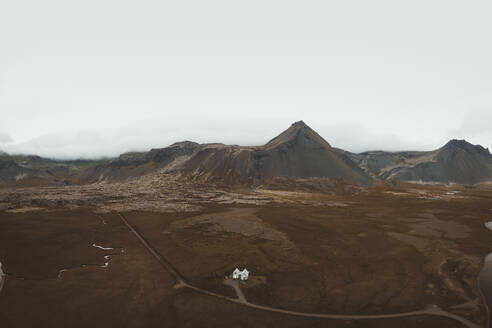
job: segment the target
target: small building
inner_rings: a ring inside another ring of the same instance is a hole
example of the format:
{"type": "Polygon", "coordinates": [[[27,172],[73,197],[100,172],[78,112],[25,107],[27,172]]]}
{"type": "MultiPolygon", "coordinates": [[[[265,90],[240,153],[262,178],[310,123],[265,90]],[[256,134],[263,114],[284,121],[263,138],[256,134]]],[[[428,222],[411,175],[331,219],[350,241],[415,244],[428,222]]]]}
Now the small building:
{"type": "Polygon", "coordinates": [[[246,268],[241,272],[240,277],[240,279],[244,281],[248,280],[249,276],[249,272],[246,268]]]}
{"type": "Polygon", "coordinates": [[[237,268],[233,271],[232,278],[235,279],[239,279],[241,274],[241,271],[237,268]]]}

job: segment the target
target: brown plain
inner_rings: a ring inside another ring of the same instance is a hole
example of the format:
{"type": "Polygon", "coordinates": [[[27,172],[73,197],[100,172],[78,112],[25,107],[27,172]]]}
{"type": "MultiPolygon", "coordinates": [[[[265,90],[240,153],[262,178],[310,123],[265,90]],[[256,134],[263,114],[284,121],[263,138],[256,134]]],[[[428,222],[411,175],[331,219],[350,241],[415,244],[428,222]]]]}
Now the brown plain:
{"type": "Polygon", "coordinates": [[[459,322],[442,317],[424,316],[374,320],[336,320],[298,317],[254,309],[205,295],[186,288],[175,288],[176,281],[140,243],[118,217],[120,211],[154,249],[178,270],[190,284],[229,297],[236,297],[235,290],[223,282],[236,266],[251,270],[253,284],[241,289],[250,303],[299,312],[347,314],[385,314],[421,310],[432,304],[480,325],[484,325],[486,312],[479,293],[476,279],[486,254],[491,253],[490,232],[482,226],[492,215],[492,191],[482,188],[453,187],[461,197],[457,198],[443,185],[417,186],[424,193],[415,193],[416,185],[358,187],[338,186],[339,189],[288,191],[265,189],[251,191],[185,186],[182,191],[176,183],[174,198],[162,191],[163,198],[154,199],[154,194],[113,197],[104,189],[79,190],[81,202],[60,202],[64,189],[54,189],[43,196],[51,202],[31,201],[44,198],[37,193],[35,198],[25,190],[3,190],[1,196],[6,208],[0,214],[0,260],[8,277],[0,296],[0,323],[2,327],[462,327],[459,322]],[[93,243],[112,250],[92,247],[93,243]]]}

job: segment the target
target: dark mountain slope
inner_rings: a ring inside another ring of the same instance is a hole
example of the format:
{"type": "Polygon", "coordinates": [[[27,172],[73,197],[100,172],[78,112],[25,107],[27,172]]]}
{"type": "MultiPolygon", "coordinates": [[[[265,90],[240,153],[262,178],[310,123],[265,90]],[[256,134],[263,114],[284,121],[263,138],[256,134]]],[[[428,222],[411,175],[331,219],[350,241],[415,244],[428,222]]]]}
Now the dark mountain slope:
{"type": "Polygon", "coordinates": [[[434,151],[408,151],[396,152],[372,151],[356,154],[333,147],[318,134],[303,122],[298,121],[263,146],[249,147],[219,144],[200,144],[188,141],[176,143],[168,147],[153,149],[147,152],[126,153],[113,160],[55,160],[32,155],[9,155],[0,151],[0,185],[70,184],[119,181],[138,177],[162,168],[182,172],[191,177],[212,178],[231,184],[238,184],[258,185],[277,177],[296,178],[325,178],[332,179],[341,178],[350,183],[369,184],[374,180],[401,181],[417,181],[446,183],[473,184],[492,181],[492,156],[487,148],[477,145],[473,145],[463,140],[452,140],[442,147],[434,151]]]}
{"type": "Polygon", "coordinates": [[[350,158],[370,175],[374,178],[379,179],[379,177],[383,172],[389,168],[400,166],[417,158],[429,154],[429,152],[421,151],[404,151],[398,152],[376,151],[369,151],[357,154],[340,149],[336,150],[346,155],[350,158]]]}
{"type": "Polygon", "coordinates": [[[76,175],[86,168],[103,162],[106,160],[85,160],[81,159],[73,160],[57,160],[48,158],[44,158],[36,155],[10,155],[4,152],[0,152],[0,184],[6,184],[22,186],[47,185],[53,185],[68,184],[70,178],[76,175]]]}
{"type": "Polygon", "coordinates": [[[26,170],[21,167],[12,159],[5,155],[0,157],[0,183],[8,183],[13,182],[17,180],[26,174],[26,170]]]}
{"type": "Polygon", "coordinates": [[[3,153],[0,157],[0,184],[5,185],[30,186],[46,184],[55,184],[55,181],[51,172],[24,166],[19,164],[11,157],[3,153]]]}
{"type": "Polygon", "coordinates": [[[89,168],[80,173],[77,177],[73,178],[73,182],[80,183],[89,183],[101,181],[109,181],[107,182],[126,180],[124,179],[134,178],[168,165],[176,159],[180,157],[190,155],[200,148],[200,145],[194,142],[186,141],[172,144],[171,146],[163,148],[153,149],[148,152],[134,153],[126,153],[121,155],[117,158],[107,163],[103,163],[89,168]]]}
{"type": "Polygon", "coordinates": [[[369,184],[372,179],[347,156],[337,152],[321,137],[303,122],[301,121],[293,124],[286,130],[263,146],[257,147],[248,147],[217,145],[207,145],[184,164],[185,170],[196,174],[217,177],[229,182],[240,181],[247,181],[255,183],[260,183],[266,178],[281,176],[302,178],[307,177],[317,177],[342,178],[353,183],[369,184]]]}
{"type": "Polygon", "coordinates": [[[404,158],[404,160],[394,165],[382,169],[380,177],[386,180],[409,181],[440,182],[445,183],[474,184],[488,181],[492,181],[492,156],[488,150],[479,145],[473,145],[463,140],[451,140],[444,146],[434,151],[421,153],[417,156],[404,158]]]}

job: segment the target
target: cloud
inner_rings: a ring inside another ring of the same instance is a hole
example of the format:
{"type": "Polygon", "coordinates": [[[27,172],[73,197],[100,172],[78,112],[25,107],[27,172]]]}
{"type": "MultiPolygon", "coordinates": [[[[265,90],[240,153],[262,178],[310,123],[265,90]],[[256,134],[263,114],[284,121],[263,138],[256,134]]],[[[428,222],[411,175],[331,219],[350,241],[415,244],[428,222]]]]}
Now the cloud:
{"type": "Polygon", "coordinates": [[[163,147],[180,140],[256,145],[265,143],[297,120],[303,120],[334,146],[357,152],[367,150],[435,149],[451,138],[463,138],[487,147],[492,145],[492,111],[490,107],[477,112],[466,113],[477,104],[491,105],[492,75],[492,44],[489,40],[492,21],[487,16],[492,8],[492,2],[482,1],[472,7],[464,2],[434,1],[418,1],[411,6],[395,1],[357,1],[357,5],[344,1],[323,1],[316,3],[274,1],[261,4],[262,10],[232,2],[211,4],[203,1],[194,1],[191,12],[189,2],[149,1],[143,7],[139,1],[131,0],[116,6],[114,1],[63,2],[27,0],[27,4],[13,1],[0,15],[0,53],[6,53],[0,62],[0,131],[9,134],[0,141],[1,150],[60,157],[114,156],[125,151],[163,147]],[[456,24],[457,16],[464,24],[456,24]]]}
{"type": "Polygon", "coordinates": [[[461,125],[457,129],[452,132],[455,138],[465,139],[470,142],[475,144],[479,144],[487,148],[492,146],[492,130],[491,126],[492,120],[492,107],[490,108],[482,107],[484,108],[475,109],[465,114],[461,125]]]}
{"type": "Polygon", "coordinates": [[[0,144],[7,144],[12,142],[13,140],[8,134],[4,133],[0,133],[0,144]]]}
{"type": "Polygon", "coordinates": [[[105,156],[114,156],[118,150],[114,146],[111,142],[111,138],[104,137],[95,131],[81,131],[72,133],[58,133],[48,134],[20,143],[5,145],[3,150],[13,154],[34,154],[46,157],[67,159],[78,158],[92,158],[105,156]]]}
{"type": "Polygon", "coordinates": [[[381,150],[388,151],[421,150],[432,150],[440,146],[441,140],[423,140],[411,134],[408,135],[400,134],[395,129],[389,128],[384,129],[382,128],[372,127],[355,122],[342,122],[337,124],[322,126],[315,130],[330,143],[332,147],[340,148],[349,151],[357,153],[367,151],[381,150]]]}
{"type": "MultiPolygon", "coordinates": [[[[147,151],[153,148],[163,148],[175,142],[187,140],[203,143],[218,142],[228,144],[251,145],[262,145],[289,127],[294,121],[303,120],[329,142],[332,146],[354,152],[373,150],[397,151],[404,150],[432,150],[444,145],[450,138],[463,138],[473,143],[489,147],[492,142],[492,132],[488,125],[492,120],[492,114],[487,111],[474,111],[456,120],[455,127],[443,124],[436,128],[433,120],[415,120],[400,124],[402,118],[398,117],[369,121],[360,117],[352,120],[347,119],[327,122],[321,118],[330,116],[325,113],[302,113],[285,105],[286,110],[267,111],[268,106],[244,108],[240,106],[240,110],[232,113],[222,109],[215,111],[207,107],[204,112],[195,113],[203,120],[177,116],[157,116],[136,120],[115,126],[110,124],[103,129],[99,126],[88,129],[78,129],[49,133],[23,142],[2,144],[2,150],[12,153],[35,154],[46,157],[67,159],[82,158],[115,157],[127,151],[147,151]]],[[[9,142],[12,138],[3,138],[9,142]]],[[[228,108],[235,107],[229,104],[228,108]]]]}
{"type": "MultiPolygon", "coordinates": [[[[228,144],[251,145],[263,145],[287,128],[295,121],[304,118],[297,113],[293,112],[284,117],[276,119],[272,117],[254,121],[241,115],[229,117],[222,115],[222,120],[217,116],[211,113],[204,122],[190,121],[184,121],[180,119],[160,120],[161,119],[135,121],[128,125],[115,128],[97,129],[87,129],[70,132],[62,132],[46,134],[21,143],[12,143],[2,146],[3,150],[12,153],[35,154],[46,157],[67,159],[82,158],[115,157],[125,152],[132,151],[147,151],[153,148],[160,148],[165,147],[175,142],[187,140],[203,143],[209,143],[216,142],[228,144]]],[[[368,150],[429,150],[434,149],[441,145],[441,141],[430,144],[419,139],[403,138],[393,129],[379,129],[356,123],[342,122],[335,124],[320,124],[316,120],[304,119],[307,123],[334,147],[341,148],[354,152],[360,152],[368,150]]]]}
{"type": "Polygon", "coordinates": [[[479,109],[473,110],[466,114],[460,127],[456,130],[456,134],[460,136],[474,136],[479,135],[484,133],[488,133],[492,132],[492,126],[491,128],[492,120],[492,108],[484,109],[479,109]]]}

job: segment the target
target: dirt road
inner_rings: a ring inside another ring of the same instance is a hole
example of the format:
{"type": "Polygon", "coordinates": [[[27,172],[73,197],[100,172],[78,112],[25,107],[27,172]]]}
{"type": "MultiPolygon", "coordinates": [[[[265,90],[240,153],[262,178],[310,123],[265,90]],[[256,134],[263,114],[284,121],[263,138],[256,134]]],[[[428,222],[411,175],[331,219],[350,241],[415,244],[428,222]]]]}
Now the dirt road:
{"type": "Polygon", "coordinates": [[[178,284],[181,283],[186,285],[185,281],[181,274],[164,258],[155,250],[135,228],[131,225],[129,223],[124,217],[124,216],[119,213],[118,214],[123,222],[129,229],[149,251],[159,262],[168,272],[172,274],[177,281],[178,284]]]}
{"type": "Polygon", "coordinates": [[[225,284],[232,287],[235,291],[238,297],[238,301],[239,300],[244,303],[248,303],[243,292],[242,291],[239,285],[239,281],[228,278],[228,279],[225,280],[224,283],[225,284]]]}

